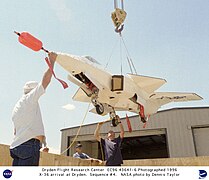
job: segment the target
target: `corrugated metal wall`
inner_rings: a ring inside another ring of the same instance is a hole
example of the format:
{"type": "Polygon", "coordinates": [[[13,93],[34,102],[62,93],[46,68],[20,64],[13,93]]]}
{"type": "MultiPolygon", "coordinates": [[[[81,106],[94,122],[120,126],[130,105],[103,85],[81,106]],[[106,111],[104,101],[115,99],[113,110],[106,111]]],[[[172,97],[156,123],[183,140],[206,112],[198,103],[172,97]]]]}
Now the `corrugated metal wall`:
{"type": "MultiPolygon", "coordinates": [[[[157,133],[165,133],[167,138],[169,157],[187,157],[196,156],[196,149],[195,145],[199,144],[194,142],[193,128],[199,126],[209,126],[209,107],[196,108],[178,108],[167,110],[161,111],[154,115],[150,117],[149,121],[148,121],[145,129],[143,129],[143,123],[140,121],[138,116],[129,117],[132,126],[133,132],[129,134],[125,118],[121,119],[124,126],[125,132],[126,130],[125,136],[136,136],[151,135],[157,133]]],[[[97,124],[92,124],[90,125],[86,125],[82,127],[78,140],[95,140],[93,135],[97,124]]],[[[67,137],[69,136],[73,138],[77,133],[78,127],[63,129],[62,132],[61,151],[67,148],[67,137]]],[[[119,132],[119,127],[113,128],[115,127],[110,127],[110,122],[106,122],[102,127],[100,132],[102,136],[105,137],[107,132],[111,129],[115,131],[115,132],[119,132]]],[[[202,138],[196,138],[196,142],[197,141],[202,138]]],[[[208,154],[203,155],[209,155],[209,149],[207,149],[208,154]]],[[[203,148],[202,146],[197,148],[203,148]]]]}
{"type": "Polygon", "coordinates": [[[208,156],[209,154],[209,127],[197,127],[193,128],[193,134],[196,153],[197,156],[208,156]]]}

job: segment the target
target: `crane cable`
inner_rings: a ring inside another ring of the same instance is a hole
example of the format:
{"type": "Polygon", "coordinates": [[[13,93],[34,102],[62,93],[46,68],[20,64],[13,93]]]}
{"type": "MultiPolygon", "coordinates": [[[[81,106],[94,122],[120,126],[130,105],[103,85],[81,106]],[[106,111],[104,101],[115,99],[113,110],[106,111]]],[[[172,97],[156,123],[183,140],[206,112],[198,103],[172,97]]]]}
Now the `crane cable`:
{"type": "Polygon", "coordinates": [[[130,68],[132,73],[132,67],[133,67],[133,69],[134,69],[135,73],[137,75],[137,72],[134,64],[131,57],[130,57],[130,54],[124,40],[122,34],[120,34],[120,37],[121,37],[123,43],[127,54],[127,60],[128,60],[129,66],[130,68]],[[131,66],[133,66],[131,67],[131,66]]]}
{"type": "MultiPolygon", "coordinates": [[[[63,154],[71,148],[75,142],[78,136],[83,125],[89,111],[90,105],[92,103],[89,103],[85,114],[83,118],[82,122],[76,134],[76,135],[73,140],[71,144],[62,152],[61,151],[61,156],[63,154]]],[[[105,159],[104,158],[104,154],[102,144],[100,140],[100,146],[102,158],[103,162],[105,159]]],[[[112,119],[108,119],[102,122],[104,122],[104,123],[109,121],[112,119]]]]}
{"type": "Polygon", "coordinates": [[[107,69],[108,66],[113,54],[116,47],[118,43],[119,39],[117,39],[113,47],[112,48],[111,52],[106,64],[104,69],[107,69]]]}
{"type": "MultiPolygon", "coordinates": [[[[121,76],[122,74],[123,69],[122,64],[122,53],[121,40],[125,48],[126,52],[126,56],[131,73],[133,74],[133,70],[137,76],[137,72],[131,57],[130,56],[128,49],[123,38],[122,33],[124,25],[123,22],[124,24],[125,19],[127,14],[124,9],[124,4],[123,0],[120,0],[121,2],[121,8],[119,8],[118,1],[118,0],[114,0],[114,7],[115,11],[113,13],[112,11],[111,17],[115,27],[115,32],[119,34],[120,40],[120,52],[121,70],[121,76]]],[[[105,68],[106,68],[109,62],[108,60],[108,62],[105,68]]],[[[110,57],[111,58],[112,56],[112,52],[110,57]]]]}
{"type": "Polygon", "coordinates": [[[90,106],[91,103],[89,103],[87,110],[84,116],[81,124],[76,134],[76,135],[73,140],[71,144],[62,152],[61,151],[61,156],[63,154],[70,149],[75,142],[80,132],[81,128],[83,125],[88,113],[90,106]]]}
{"type": "MultiPolygon", "coordinates": [[[[116,9],[118,6],[117,0],[114,0],[114,8],[116,9]]],[[[124,9],[124,5],[123,0],[121,0],[121,7],[123,11],[124,9]]]]}
{"type": "MultiPolygon", "coordinates": [[[[123,70],[122,57],[122,49],[121,42],[121,38],[120,39],[120,54],[121,68],[121,76],[123,74],[123,70]]],[[[119,33],[120,35],[121,36],[121,33],[119,33]]]]}
{"type": "MultiPolygon", "coordinates": [[[[123,37],[122,34],[123,33],[119,33],[120,37],[119,35],[120,40],[119,38],[120,42],[120,58],[121,68],[120,66],[121,76],[123,71],[122,62],[122,43],[126,51],[126,56],[130,70],[133,75],[135,72],[136,76],[137,74],[137,72],[134,64],[131,57],[125,42],[123,37]],[[134,72],[133,74],[133,70],[134,72]]],[[[118,41],[117,41],[112,49],[111,53],[104,69],[108,69],[107,68],[112,57],[112,56],[117,44],[118,44],[118,41]]]]}

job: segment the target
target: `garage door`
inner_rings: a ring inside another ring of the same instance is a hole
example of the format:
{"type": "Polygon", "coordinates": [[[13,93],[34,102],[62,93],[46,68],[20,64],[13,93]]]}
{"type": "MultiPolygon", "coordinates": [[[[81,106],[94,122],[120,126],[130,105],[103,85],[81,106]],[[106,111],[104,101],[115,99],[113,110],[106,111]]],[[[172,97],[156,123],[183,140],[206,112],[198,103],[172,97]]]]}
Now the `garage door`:
{"type": "Polygon", "coordinates": [[[123,140],[121,148],[122,155],[124,160],[143,159],[163,158],[168,158],[168,153],[166,135],[164,134],[159,135],[142,136],[134,137],[125,137],[123,140]]]}
{"type": "Polygon", "coordinates": [[[198,128],[193,128],[194,142],[196,151],[196,155],[199,156],[209,156],[209,127],[202,127],[198,128]]]}

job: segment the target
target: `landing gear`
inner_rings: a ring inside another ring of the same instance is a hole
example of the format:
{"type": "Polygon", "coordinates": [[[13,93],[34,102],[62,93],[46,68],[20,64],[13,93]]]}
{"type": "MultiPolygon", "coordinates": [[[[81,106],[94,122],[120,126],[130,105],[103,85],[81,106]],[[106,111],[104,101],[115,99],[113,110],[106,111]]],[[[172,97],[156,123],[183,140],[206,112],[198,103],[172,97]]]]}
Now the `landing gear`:
{"type": "Polygon", "coordinates": [[[97,114],[101,115],[105,115],[108,111],[109,112],[111,123],[112,126],[115,127],[119,124],[119,117],[120,116],[116,115],[114,108],[109,105],[105,104],[106,103],[102,104],[97,101],[98,97],[98,93],[94,93],[93,95],[92,93],[91,101],[92,103],[95,107],[97,114]]]}
{"type": "Polygon", "coordinates": [[[148,117],[141,117],[141,121],[144,123],[146,123],[148,121],[148,117]]]}
{"type": "Polygon", "coordinates": [[[102,104],[98,103],[99,104],[95,105],[96,111],[99,115],[102,115],[104,112],[104,106],[102,104]]]}
{"type": "Polygon", "coordinates": [[[115,127],[119,124],[118,120],[118,116],[114,117],[116,118],[113,118],[111,122],[113,127],[115,127]]]}
{"type": "Polygon", "coordinates": [[[148,117],[145,116],[144,110],[144,106],[140,104],[139,105],[139,111],[140,109],[139,114],[140,118],[141,116],[141,120],[144,124],[145,123],[148,121],[148,117]]]}
{"type": "Polygon", "coordinates": [[[96,100],[98,99],[96,98],[92,98],[92,100],[91,100],[93,105],[95,106],[97,114],[102,115],[104,112],[104,106],[96,100]]]}
{"type": "Polygon", "coordinates": [[[111,121],[111,125],[114,127],[115,127],[119,124],[118,119],[119,121],[119,116],[117,115],[116,114],[114,110],[113,111],[109,113],[111,121]]]}
{"type": "Polygon", "coordinates": [[[118,124],[117,119],[115,118],[113,118],[111,122],[113,127],[116,127],[118,124]]]}
{"type": "Polygon", "coordinates": [[[98,92],[99,91],[95,90],[92,95],[91,97],[91,101],[94,106],[95,106],[97,114],[102,115],[103,114],[105,110],[104,111],[104,106],[100,103],[97,101],[98,97],[98,92]]]}

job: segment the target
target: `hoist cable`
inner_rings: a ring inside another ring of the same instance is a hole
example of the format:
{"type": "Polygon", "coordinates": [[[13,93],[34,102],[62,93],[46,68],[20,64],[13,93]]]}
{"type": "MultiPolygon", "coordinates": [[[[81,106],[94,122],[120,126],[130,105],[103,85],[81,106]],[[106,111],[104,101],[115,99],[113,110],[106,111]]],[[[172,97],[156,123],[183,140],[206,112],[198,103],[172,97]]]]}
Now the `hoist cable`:
{"type": "Polygon", "coordinates": [[[121,5],[123,11],[124,9],[124,5],[123,0],[121,0],[121,5]]]}
{"type": "Polygon", "coordinates": [[[116,10],[117,6],[117,0],[114,0],[114,7],[116,10]]]}
{"type": "Polygon", "coordinates": [[[127,56],[127,59],[131,73],[133,74],[133,72],[129,58],[127,56]]]}
{"type": "Polygon", "coordinates": [[[81,124],[80,127],[79,127],[75,137],[74,138],[71,144],[62,152],[61,151],[61,156],[63,154],[70,149],[75,142],[80,132],[82,125],[83,127],[84,121],[86,118],[89,111],[90,105],[92,103],[89,103],[87,110],[84,116],[81,124]]]}
{"type": "MultiPolygon", "coordinates": [[[[121,68],[121,76],[123,73],[122,60],[122,48],[121,44],[122,46],[121,39],[120,37],[120,54],[121,68]]],[[[120,32],[120,36],[121,38],[121,34],[120,32]]]]}
{"type": "Polygon", "coordinates": [[[135,72],[136,75],[137,73],[137,72],[133,62],[130,56],[130,54],[124,40],[122,35],[121,33],[121,38],[127,53],[128,58],[127,56],[128,60],[129,62],[130,60],[130,63],[132,66],[135,72]]]}
{"type": "Polygon", "coordinates": [[[107,69],[107,65],[108,66],[111,59],[114,51],[116,47],[116,46],[118,43],[119,39],[116,40],[111,52],[108,60],[104,69],[107,69]]]}

